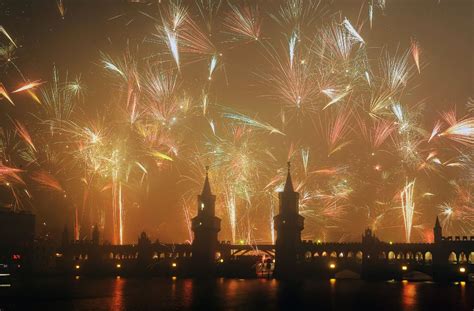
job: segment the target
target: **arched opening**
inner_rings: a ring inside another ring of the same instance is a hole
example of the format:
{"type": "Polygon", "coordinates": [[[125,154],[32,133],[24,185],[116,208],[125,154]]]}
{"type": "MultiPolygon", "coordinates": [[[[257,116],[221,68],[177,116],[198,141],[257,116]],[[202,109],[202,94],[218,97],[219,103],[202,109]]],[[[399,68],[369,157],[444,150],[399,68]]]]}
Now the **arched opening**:
{"type": "Polygon", "coordinates": [[[340,252],[339,254],[339,258],[343,258],[344,256],[343,252],[340,252]]]}
{"type": "Polygon", "coordinates": [[[355,256],[354,255],[352,251],[349,251],[347,254],[347,258],[351,258],[355,256]]]}
{"type": "Polygon", "coordinates": [[[428,252],[425,253],[425,263],[427,264],[431,264],[432,262],[432,253],[428,251],[428,252]]]}
{"type": "Polygon", "coordinates": [[[319,257],[320,256],[318,252],[315,252],[314,255],[314,257],[319,257]]]}
{"type": "Polygon", "coordinates": [[[395,253],[393,251],[389,251],[388,256],[389,257],[387,257],[389,261],[392,261],[396,259],[395,253]]]}
{"type": "Polygon", "coordinates": [[[416,252],[415,256],[415,260],[418,262],[422,262],[423,260],[423,254],[420,252],[416,252]]]}
{"type": "Polygon", "coordinates": [[[413,260],[414,258],[414,256],[412,252],[410,251],[411,252],[407,252],[405,256],[406,259],[409,260],[413,260]]]}
{"type": "Polygon", "coordinates": [[[457,262],[457,257],[455,253],[453,252],[451,252],[448,258],[449,263],[454,264],[458,263],[457,262]]]}
{"type": "Polygon", "coordinates": [[[323,251],[321,256],[324,257],[328,256],[327,255],[326,251],[323,251]]]}
{"type": "Polygon", "coordinates": [[[305,258],[306,260],[310,260],[312,257],[312,253],[310,251],[306,251],[308,252],[305,252],[305,258]]]}
{"type": "Polygon", "coordinates": [[[460,264],[467,263],[467,257],[465,253],[463,252],[462,251],[459,255],[458,260],[460,264]]]}
{"type": "Polygon", "coordinates": [[[109,253],[109,259],[113,259],[114,258],[114,254],[112,253],[113,252],[109,253]]]}
{"type": "Polygon", "coordinates": [[[356,254],[356,259],[358,262],[362,261],[363,255],[362,251],[358,251],[356,254]]]}
{"type": "Polygon", "coordinates": [[[470,264],[474,264],[474,252],[470,252],[468,260],[470,264]]]}
{"type": "Polygon", "coordinates": [[[380,254],[379,252],[378,258],[381,259],[386,259],[386,254],[383,250],[380,254]]]}
{"type": "Polygon", "coordinates": [[[337,254],[334,250],[332,253],[331,251],[330,257],[335,258],[337,258],[337,254]]]}
{"type": "Polygon", "coordinates": [[[159,257],[158,258],[158,253],[156,252],[154,252],[152,258],[154,259],[158,259],[159,257]]]}
{"type": "Polygon", "coordinates": [[[400,251],[397,255],[396,259],[399,260],[403,260],[404,258],[404,254],[401,252],[400,251]]]}

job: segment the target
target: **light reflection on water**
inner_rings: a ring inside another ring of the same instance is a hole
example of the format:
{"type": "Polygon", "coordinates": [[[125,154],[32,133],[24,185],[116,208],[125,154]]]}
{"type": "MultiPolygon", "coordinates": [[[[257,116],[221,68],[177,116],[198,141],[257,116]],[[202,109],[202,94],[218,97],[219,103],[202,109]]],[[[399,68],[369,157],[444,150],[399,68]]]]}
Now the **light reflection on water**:
{"type": "Polygon", "coordinates": [[[417,293],[417,287],[415,283],[409,283],[408,281],[404,280],[402,282],[403,286],[402,289],[402,304],[403,310],[413,310],[416,305],[417,293]]]}
{"type": "Polygon", "coordinates": [[[83,277],[77,278],[38,279],[8,296],[0,291],[0,309],[11,310],[37,309],[60,310],[145,310],[153,309],[166,310],[217,310],[222,309],[263,310],[284,309],[293,310],[300,309],[373,310],[412,310],[427,309],[436,310],[440,308],[462,310],[472,310],[474,294],[474,284],[462,282],[441,284],[430,282],[366,282],[358,280],[319,280],[289,283],[263,279],[245,280],[233,279],[199,280],[172,278],[153,278],[143,279],[118,277],[114,279],[95,279],[83,277]]]}

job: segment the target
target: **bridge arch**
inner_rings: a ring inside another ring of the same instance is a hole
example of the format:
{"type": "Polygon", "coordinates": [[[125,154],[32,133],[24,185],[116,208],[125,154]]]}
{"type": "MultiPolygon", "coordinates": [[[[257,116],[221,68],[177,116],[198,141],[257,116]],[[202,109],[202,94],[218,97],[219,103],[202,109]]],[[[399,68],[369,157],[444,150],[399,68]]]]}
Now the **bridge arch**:
{"type": "Polygon", "coordinates": [[[388,260],[392,261],[396,259],[395,253],[393,251],[389,251],[387,257],[388,260]]]}
{"type": "Polygon", "coordinates": [[[321,256],[324,257],[328,256],[327,255],[327,252],[325,251],[323,251],[321,256]]]}
{"type": "Polygon", "coordinates": [[[337,258],[337,253],[334,251],[333,250],[330,254],[330,257],[335,258],[337,258]]]}
{"type": "Polygon", "coordinates": [[[357,261],[362,261],[363,257],[363,252],[361,251],[357,251],[356,253],[356,257],[355,255],[357,261]]]}
{"type": "Polygon", "coordinates": [[[353,258],[354,257],[354,253],[351,251],[350,250],[347,254],[347,258],[353,258]]]}
{"type": "Polygon", "coordinates": [[[386,259],[386,253],[383,251],[379,253],[378,258],[379,259],[386,259]]]}
{"type": "Polygon", "coordinates": [[[463,264],[463,263],[467,263],[467,257],[465,253],[463,252],[465,251],[461,251],[461,252],[458,256],[458,263],[463,264]]]}
{"type": "Polygon", "coordinates": [[[423,255],[419,250],[417,253],[416,251],[415,258],[416,262],[423,262],[424,260],[423,255]]]}
{"type": "Polygon", "coordinates": [[[306,251],[304,256],[306,260],[308,260],[312,258],[313,256],[313,255],[310,251],[306,251]]]}
{"type": "Polygon", "coordinates": [[[404,256],[403,252],[400,251],[400,253],[399,251],[396,257],[397,260],[403,260],[405,256],[404,256]]]}
{"type": "Polygon", "coordinates": [[[470,264],[474,264],[474,252],[470,252],[469,256],[468,261],[470,264]]]}
{"type": "Polygon", "coordinates": [[[432,254],[430,251],[427,251],[425,254],[425,264],[431,264],[433,259],[432,254]]]}
{"type": "Polygon", "coordinates": [[[449,263],[454,264],[458,263],[457,262],[457,256],[455,252],[453,251],[449,254],[448,259],[449,263]]]}
{"type": "Polygon", "coordinates": [[[406,253],[405,257],[407,260],[411,260],[415,259],[415,257],[413,253],[413,252],[410,251],[406,253]]]}

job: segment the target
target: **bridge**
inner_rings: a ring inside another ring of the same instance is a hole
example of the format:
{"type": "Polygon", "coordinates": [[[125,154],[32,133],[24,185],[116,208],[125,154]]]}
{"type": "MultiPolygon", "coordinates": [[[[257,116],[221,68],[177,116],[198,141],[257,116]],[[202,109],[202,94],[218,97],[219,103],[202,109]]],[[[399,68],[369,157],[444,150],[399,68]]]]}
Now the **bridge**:
{"type": "Polygon", "coordinates": [[[66,230],[63,235],[63,241],[61,247],[55,250],[55,259],[53,265],[57,272],[80,274],[86,273],[97,274],[110,274],[177,275],[197,277],[222,276],[231,277],[254,277],[260,274],[281,279],[317,277],[330,278],[341,276],[359,277],[367,279],[396,279],[409,278],[416,274],[440,280],[467,280],[474,274],[474,236],[465,236],[445,237],[442,233],[442,228],[437,217],[433,230],[434,236],[434,243],[393,243],[379,240],[371,230],[367,229],[363,234],[360,242],[348,243],[324,243],[305,240],[301,240],[301,232],[304,228],[304,219],[299,213],[299,193],[294,191],[289,167],[283,191],[279,193],[279,214],[273,218],[277,237],[275,244],[244,245],[217,240],[221,221],[215,214],[215,196],[211,190],[207,170],[202,193],[198,195],[197,214],[192,220],[192,229],[195,235],[192,244],[168,244],[157,241],[151,242],[145,232],[140,235],[136,244],[124,245],[99,244],[99,230],[95,228],[90,241],[71,241],[66,230]]]}

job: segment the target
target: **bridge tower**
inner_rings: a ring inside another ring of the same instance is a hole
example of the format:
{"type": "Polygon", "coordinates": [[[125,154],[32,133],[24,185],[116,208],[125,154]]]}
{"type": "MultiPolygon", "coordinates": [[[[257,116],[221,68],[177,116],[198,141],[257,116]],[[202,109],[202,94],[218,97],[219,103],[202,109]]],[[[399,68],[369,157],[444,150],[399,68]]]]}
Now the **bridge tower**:
{"type": "Polygon", "coordinates": [[[435,279],[441,277],[437,271],[442,269],[439,268],[444,265],[448,264],[449,251],[447,251],[443,242],[442,241],[442,228],[438,216],[436,218],[435,225],[433,229],[434,237],[434,243],[432,253],[434,275],[433,275],[435,279]]]}
{"type": "Polygon", "coordinates": [[[193,274],[205,276],[214,273],[216,266],[216,254],[218,243],[218,233],[221,227],[221,219],[215,216],[215,204],[216,196],[212,194],[208,174],[209,167],[206,167],[206,177],[201,195],[198,195],[198,202],[197,215],[192,220],[192,230],[194,233],[194,237],[192,245],[192,256],[193,274]]]}
{"type": "Polygon", "coordinates": [[[435,225],[433,229],[434,237],[434,243],[439,243],[442,239],[442,228],[440,224],[438,216],[437,215],[435,225]]]}
{"type": "Polygon", "coordinates": [[[274,225],[277,235],[275,249],[275,267],[274,274],[276,278],[284,279],[294,277],[297,273],[297,263],[301,255],[300,246],[301,248],[301,232],[304,228],[304,218],[299,213],[299,193],[294,191],[290,169],[290,162],[288,162],[288,170],[285,185],[283,191],[279,193],[279,214],[274,217],[274,225]]]}

